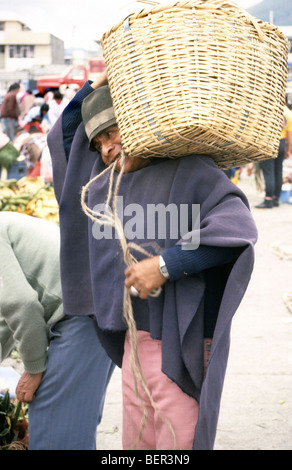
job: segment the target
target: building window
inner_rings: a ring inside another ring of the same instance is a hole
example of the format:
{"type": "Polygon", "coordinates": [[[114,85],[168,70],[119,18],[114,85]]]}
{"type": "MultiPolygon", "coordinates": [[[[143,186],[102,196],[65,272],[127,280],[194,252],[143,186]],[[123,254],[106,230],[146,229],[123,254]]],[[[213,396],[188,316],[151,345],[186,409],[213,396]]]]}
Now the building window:
{"type": "Polygon", "coordinates": [[[32,45],[10,45],[9,48],[9,57],[12,58],[34,58],[34,46],[32,45]]]}
{"type": "Polygon", "coordinates": [[[5,29],[5,22],[0,21],[0,31],[4,31],[5,29]]]}

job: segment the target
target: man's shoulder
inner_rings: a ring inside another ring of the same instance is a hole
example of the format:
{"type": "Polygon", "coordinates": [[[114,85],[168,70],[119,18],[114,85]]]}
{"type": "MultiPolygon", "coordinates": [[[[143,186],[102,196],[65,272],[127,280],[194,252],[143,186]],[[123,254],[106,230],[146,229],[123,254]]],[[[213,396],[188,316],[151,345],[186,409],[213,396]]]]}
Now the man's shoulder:
{"type": "Polygon", "coordinates": [[[213,159],[208,155],[196,154],[190,154],[188,155],[180,156],[173,158],[164,157],[156,158],[153,160],[157,163],[162,163],[170,165],[202,166],[203,165],[207,166],[211,166],[215,168],[218,168],[215,163],[213,159]]]}
{"type": "Polygon", "coordinates": [[[156,159],[155,165],[151,165],[155,172],[165,176],[168,175],[173,177],[175,176],[176,181],[183,181],[188,182],[190,178],[198,183],[202,180],[210,182],[215,181],[221,181],[221,178],[224,178],[224,172],[219,168],[211,157],[206,155],[192,154],[175,158],[162,158],[156,159]]]}
{"type": "Polygon", "coordinates": [[[188,168],[193,171],[197,170],[203,170],[201,171],[208,170],[219,171],[218,167],[215,163],[212,157],[208,156],[209,155],[195,154],[189,154],[191,155],[187,155],[180,157],[177,158],[180,167],[188,168]]]}

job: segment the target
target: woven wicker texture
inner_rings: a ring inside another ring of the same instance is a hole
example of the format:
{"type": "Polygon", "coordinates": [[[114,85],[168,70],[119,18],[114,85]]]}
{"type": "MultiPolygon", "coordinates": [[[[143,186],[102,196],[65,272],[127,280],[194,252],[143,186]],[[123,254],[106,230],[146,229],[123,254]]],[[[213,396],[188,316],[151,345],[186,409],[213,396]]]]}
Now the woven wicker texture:
{"type": "Polygon", "coordinates": [[[103,35],[102,43],[108,74],[108,79],[124,149],[130,156],[178,157],[188,154],[206,154],[211,156],[220,168],[228,168],[277,156],[282,125],[287,75],[288,43],[282,33],[274,26],[254,18],[236,4],[219,0],[178,1],[168,4],[153,6],[131,15],[103,35]]]}

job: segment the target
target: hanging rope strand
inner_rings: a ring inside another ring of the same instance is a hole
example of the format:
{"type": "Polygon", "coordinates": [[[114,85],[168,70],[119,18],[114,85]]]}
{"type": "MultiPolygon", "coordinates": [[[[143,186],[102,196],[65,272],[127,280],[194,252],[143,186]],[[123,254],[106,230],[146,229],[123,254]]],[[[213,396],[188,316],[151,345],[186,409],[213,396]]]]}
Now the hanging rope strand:
{"type": "MultiPolygon", "coordinates": [[[[81,195],[81,204],[83,212],[95,223],[102,225],[109,225],[115,228],[122,250],[125,264],[130,267],[138,261],[131,252],[131,248],[149,257],[152,255],[135,243],[127,243],[123,228],[117,212],[116,204],[116,200],[119,190],[120,183],[125,170],[125,153],[121,152],[120,164],[121,168],[114,188],[114,176],[116,167],[118,160],[115,160],[110,166],[93,178],[82,188],[81,195]],[[89,208],[86,203],[86,196],[89,190],[90,186],[109,171],[110,172],[108,193],[106,199],[106,213],[98,212],[89,208]],[[112,201],[112,208],[110,211],[111,203],[112,201]]],[[[133,378],[135,393],[138,399],[142,412],[141,424],[138,436],[136,440],[133,444],[133,449],[141,439],[143,431],[146,425],[148,414],[139,390],[138,384],[141,384],[151,403],[163,422],[167,423],[174,440],[174,450],[176,447],[176,437],[172,426],[168,419],[161,416],[157,409],[147,385],[142,369],[138,355],[138,347],[137,330],[130,293],[128,289],[124,286],[123,307],[123,314],[128,327],[131,351],[130,358],[130,366],[133,378]]],[[[160,287],[150,294],[157,297],[161,291],[160,287]]]]}

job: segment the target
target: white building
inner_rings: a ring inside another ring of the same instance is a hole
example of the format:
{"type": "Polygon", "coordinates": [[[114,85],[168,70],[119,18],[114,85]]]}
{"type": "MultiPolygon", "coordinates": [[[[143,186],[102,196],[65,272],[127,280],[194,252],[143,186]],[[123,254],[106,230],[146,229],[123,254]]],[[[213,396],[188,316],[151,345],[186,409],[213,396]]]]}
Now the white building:
{"type": "Polygon", "coordinates": [[[47,32],[32,32],[25,24],[20,21],[15,19],[2,20],[0,22],[0,70],[12,71],[21,70],[28,70],[35,66],[44,66],[54,64],[64,64],[64,42],[60,39],[47,32]]]}

